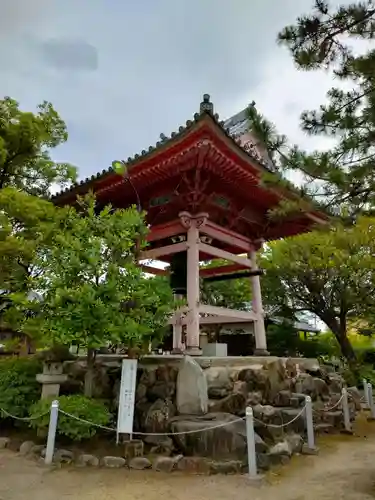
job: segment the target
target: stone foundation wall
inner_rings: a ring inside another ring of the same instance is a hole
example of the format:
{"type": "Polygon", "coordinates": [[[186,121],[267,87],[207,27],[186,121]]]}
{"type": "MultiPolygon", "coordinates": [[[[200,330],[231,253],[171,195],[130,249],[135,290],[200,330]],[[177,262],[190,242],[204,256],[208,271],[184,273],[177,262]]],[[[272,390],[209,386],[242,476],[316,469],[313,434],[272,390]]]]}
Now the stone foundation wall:
{"type": "MultiPolygon", "coordinates": [[[[252,406],[255,418],[256,446],[259,464],[269,464],[301,451],[305,432],[304,414],[300,414],[307,394],[312,397],[314,412],[314,424],[317,432],[329,432],[340,431],[343,427],[342,411],[338,408],[328,410],[339,402],[344,382],[339,375],[328,371],[315,360],[274,358],[194,358],[174,356],[155,356],[145,358],[139,362],[137,381],[134,430],[146,433],[178,433],[174,436],[147,436],[143,438],[146,454],[177,455],[208,457],[217,460],[238,460],[245,463],[247,459],[245,421],[237,419],[244,416],[246,407],[252,406]],[[203,433],[192,433],[208,427],[215,427],[203,433]],[[292,421],[291,425],[279,427],[292,421]]],[[[98,358],[95,385],[96,397],[110,400],[115,411],[118,403],[121,369],[121,358],[103,356],[98,358]]],[[[85,369],[85,361],[66,362],[65,371],[69,376],[69,382],[62,392],[79,390],[82,386],[85,369]]],[[[360,408],[359,393],[351,388],[350,409],[352,419],[360,408]]]]}

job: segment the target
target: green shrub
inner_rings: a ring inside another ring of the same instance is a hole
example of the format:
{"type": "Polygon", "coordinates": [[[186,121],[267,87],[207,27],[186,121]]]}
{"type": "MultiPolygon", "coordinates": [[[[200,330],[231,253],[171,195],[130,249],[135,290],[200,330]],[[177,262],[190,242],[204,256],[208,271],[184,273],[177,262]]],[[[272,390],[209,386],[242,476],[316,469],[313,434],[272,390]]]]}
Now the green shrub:
{"type": "MultiPolygon", "coordinates": [[[[98,425],[104,426],[108,426],[112,417],[109,411],[103,403],[99,400],[92,399],[81,395],[72,395],[68,396],[63,396],[59,397],[59,408],[65,412],[98,425]]],[[[59,435],[67,437],[73,440],[78,441],[92,437],[97,433],[98,428],[67,416],[59,412],[57,431],[59,435]]],[[[51,399],[43,399],[34,404],[30,410],[31,426],[41,431],[47,431],[49,423],[49,411],[51,404],[51,399]],[[41,414],[41,418],[36,418],[41,414]]]]}
{"type": "MultiPolygon", "coordinates": [[[[41,362],[34,358],[13,358],[8,358],[0,359],[0,408],[18,417],[24,417],[28,415],[31,405],[40,398],[41,390],[41,386],[36,380],[36,374],[41,373],[42,367],[41,362]]],[[[5,413],[0,412],[0,417],[6,417],[5,413]]]]}

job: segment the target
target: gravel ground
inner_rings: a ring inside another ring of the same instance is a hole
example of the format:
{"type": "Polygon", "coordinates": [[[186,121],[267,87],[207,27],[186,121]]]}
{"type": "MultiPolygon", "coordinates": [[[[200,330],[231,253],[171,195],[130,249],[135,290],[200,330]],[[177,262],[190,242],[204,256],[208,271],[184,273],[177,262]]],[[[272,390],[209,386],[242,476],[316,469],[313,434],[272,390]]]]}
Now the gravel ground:
{"type": "Polygon", "coordinates": [[[72,468],[48,470],[7,450],[0,450],[0,500],[141,500],[167,499],[172,500],[275,500],[366,500],[375,498],[375,423],[370,430],[366,423],[355,437],[329,437],[319,442],[320,452],[318,456],[310,457],[295,457],[290,464],[268,474],[260,487],[251,486],[245,476],[188,476],[177,473],[167,475],[150,471],[140,471],[93,469],[80,470],[72,468]]]}

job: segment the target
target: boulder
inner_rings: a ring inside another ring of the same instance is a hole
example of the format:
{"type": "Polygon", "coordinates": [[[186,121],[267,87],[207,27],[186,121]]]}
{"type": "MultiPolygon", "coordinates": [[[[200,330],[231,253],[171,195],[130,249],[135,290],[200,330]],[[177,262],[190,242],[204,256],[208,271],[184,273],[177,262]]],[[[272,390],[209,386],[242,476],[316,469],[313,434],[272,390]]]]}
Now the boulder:
{"type": "Polygon", "coordinates": [[[1,437],[0,440],[0,449],[3,449],[8,447],[10,443],[10,438],[5,437],[1,437]]]}
{"type": "Polygon", "coordinates": [[[304,373],[300,373],[297,378],[296,381],[295,388],[295,392],[300,393],[304,393],[302,394],[313,396],[315,390],[314,379],[310,374],[304,373]]]}
{"type": "Polygon", "coordinates": [[[285,361],[279,358],[272,362],[267,364],[266,375],[268,382],[265,393],[265,398],[270,404],[274,404],[276,397],[280,391],[289,389],[290,383],[285,365],[285,361]]]}
{"type": "Polygon", "coordinates": [[[208,397],[212,399],[222,398],[230,394],[233,389],[233,382],[231,379],[229,368],[225,367],[211,367],[204,371],[204,373],[206,378],[208,391],[208,397]]]}
{"type": "Polygon", "coordinates": [[[355,410],[360,411],[361,411],[362,407],[361,402],[361,396],[360,392],[357,387],[351,387],[347,389],[349,402],[353,402],[355,410]]]}
{"type": "Polygon", "coordinates": [[[263,401],[263,395],[261,391],[252,391],[247,394],[246,405],[247,406],[255,406],[262,403],[263,401]]]}
{"type": "Polygon", "coordinates": [[[147,394],[147,399],[152,402],[153,402],[159,399],[170,399],[174,396],[176,389],[175,382],[168,382],[158,381],[153,385],[146,390],[147,394]]]}
{"type": "Polygon", "coordinates": [[[143,470],[148,469],[152,467],[150,460],[145,457],[135,457],[130,460],[128,464],[130,469],[141,470],[143,470]]]}
{"type": "Polygon", "coordinates": [[[74,459],[74,455],[71,451],[63,449],[59,449],[54,453],[54,457],[53,458],[55,463],[63,463],[68,464],[72,463],[74,459]]]}
{"type": "Polygon", "coordinates": [[[190,415],[203,415],[207,413],[208,409],[208,394],[207,381],[204,372],[198,363],[191,356],[184,356],[181,366],[178,373],[177,380],[176,401],[178,413],[190,415]]]}
{"type": "Polygon", "coordinates": [[[143,367],[139,381],[139,383],[144,385],[148,388],[156,384],[156,368],[152,367],[143,367]]]}
{"type": "Polygon", "coordinates": [[[24,441],[20,446],[19,453],[24,456],[29,454],[34,446],[35,444],[34,442],[30,441],[24,441]]]}
{"type": "MultiPolygon", "coordinates": [[[[240,420],[232,414],[224,413],[210,413],[203,416],[179,416],[172,419],[170,425],[172,433],[190,432],[186,434],[174,435],[173,438],[178,449],[185,455],[205,457],[220,460],[245,460],[247,456],[246,424],[244,420],[240,420]],[[198,431],[193,433],[190,431],[198,431]]],[[[267,447],[263,440],[256,434],[256,446],[257,452],[265,452],[267,447]]]]}
{"type": "MultiPolygon", "coordinates": [[[[147,433],[164,433],[168,431],[168,423],[171,418],[175,416],[176,412],[176,408],[170,399],[164,400],[159,399],[150,405],[146,406],[139,420],[142,430],[147,433]]],[[[160,438],[152,441],[152,444],[157,444],[161,441],[160,438]]]]}
{"type": "Polygon", "coordinates": [[[171,472],[174,468],[176,464],[176,459],[171,457],[160,456],[155,458],[153,462],[152,467],[155,471],[162,472],[171,472]]]}
{"type": "Polygon", "coordinates": [[[182,457],[177,463],[177,469],[185,472],[197,474],[209,474],[211,469],[211,460],[204,457],[194,456],[190,457],[182,457]]]}
{"type": "Polygon", "coordinates": [[[279,442],[270,448],[269,453],[270,456],[277,455],[285,455],[290,456],[292,455],[292,451],[290,446],[288,442],[286,440],[284,441],[279,442]]]}
{"type": "Polygon", "coordinates": [[[76,461],[76,465],[79,467],[83,467],[90,466],[96,467],[99,466],[99,460],[96,456],[89,454],[83,454],[79,455],[76,461]]]}
{"type": "Polygon", "coordinates": [[[298,453],[296,454],[302,453],[303,439],[301,435],[294,433],[290,433],[292,434],[288,434],[285,436],[285,440],[288,444],[292,454],[298,453]]]}
{"type": "Polygon", "coordinates": [[[144,445],[142,440],[134,439],[133,440],[129,440],[124,442],[124,457],[129,460],[136,457],[140,457],[143,456],[144,449],[144,445]]]}
{"type": "Polygon", "coordinates": [[[323,379],[314,377],[313,380],[314,388],[313,393],[312,395],[314,399],[316,399],[320,398],[321,400],[325,400],[329,399],[329,396],[330,392],[327,384],[323,379]]]}
{"type": "Polygon", "coordinates": [[[241,461],[235,460],[231,460],[229,461],[212,461],[210,465],[210,473],[215,474],[236,474],[241,473],[243,467],[243,463],[241,461]]]}
{"type": "Polygon", "coordinates": [[[248,393],[247,382],[238,380],[234,382],[233,389],[232,393],[240,393],[245,395],[246,397],[248,393]]]}
{"type": "Polygon", "coordinates": [[[244,394],[237,392],[238,393],[233,393],[220,400],[213,400],[209,401],[208,409],[210,413],[220,412],[225,413],[230,413],[236,415],[244,415],[246,406],[246,398],[244,394]]]}
{"type": "Polygon", "coordinates": [[[102,458],[102,463],[104,467],[111,468],[120,468],[125,466],[125,459],[121,457],[110,456],[106,456],[102,458]]]}
{"type": "Polygon", "coordinates": [[[265,394],[269,389],[270,382],[267,375],[267,371],[264,369],[263,365],[254,364],[240,370],[238,374],[238,381],[245,381],[247,384],[248,391],[259,391],[265,394]]]}

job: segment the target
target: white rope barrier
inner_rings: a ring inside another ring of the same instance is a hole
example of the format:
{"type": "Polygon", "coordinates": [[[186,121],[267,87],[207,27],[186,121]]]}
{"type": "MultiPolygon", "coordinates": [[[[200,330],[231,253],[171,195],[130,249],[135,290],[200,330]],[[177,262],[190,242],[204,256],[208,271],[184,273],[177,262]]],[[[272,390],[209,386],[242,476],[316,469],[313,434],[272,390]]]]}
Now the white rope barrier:
{"type": "MultiPolygon", "coordinates": [[[[199,429],[177,432],[156,433],[142,432],[132,432],[133,435],[144,436],[173,436],[190,434],[201,433],[228,426],[232,425],[236,423],[245,419],[245,416],[232,421],[220,424],[210,426],[203,429],[199,429]]],[[[108,431],[117,432],[117,429],[108,427],[93,423],[59,409],[59,413],[81,422],[85,424],[100,428],[108,431]]]]}
{"type": "Polygon", "coordinates": [[[0,407],[0,413],[2,413],[7,417],[11,418],[15,420],[21,421],[28,422],[39,419],[46,415],[50,413],[50,410],[48,410],[42,414],[36,416],[28,417],[19,417],[12,414],[8,412],[4,409],[0,407]]]}
{"type": "Polygon", "coordinates": [[[293,423],[297,420],[298,420],[301,415],[305,412],[306,406],[306,404],[301,410],[298,415],[297,415],[291,420],[283,424],[278,425],[276,424],[272,424],[266,423],[258,419],[254,418],[254,422],[255,421],[261,424],[266,427],[275,428],[282,428],[287,426],[293,423]]]}

